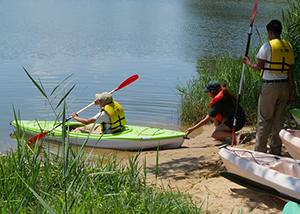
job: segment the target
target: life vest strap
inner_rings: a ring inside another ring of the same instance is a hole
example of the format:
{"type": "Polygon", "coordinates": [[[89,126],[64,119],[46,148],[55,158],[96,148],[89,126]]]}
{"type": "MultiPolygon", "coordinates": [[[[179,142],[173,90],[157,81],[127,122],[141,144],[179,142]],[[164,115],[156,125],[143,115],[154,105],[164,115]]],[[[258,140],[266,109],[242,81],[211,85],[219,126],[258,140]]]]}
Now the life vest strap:
{"type": "Polygon", "coordinates": [[[115,124],[119,123],[116,127],[112,128],[111,128],[114,133],[114,130],[119,128],[122,127],[123,127],[122,122],[122,120],[125,120],[125,117],[120,118],[120,116],[118,116],[119,119],[115,122],[111,124],[111,126],[115,124]]]}
{"type": "Polygon", "coordinates": [[[276,62],[266,61],[267,63],[275,65],[282,65],[282,67],[277,69],[275,68],[264,68],[264,70],[280,71],[282,72],[290,70],[289,69],[289,68],[291,65],[285,62],[285,57],[283,57],[283,61],[281,62],[276,62]],[[289,67],[285,69],[285,66],[289,67]]]}

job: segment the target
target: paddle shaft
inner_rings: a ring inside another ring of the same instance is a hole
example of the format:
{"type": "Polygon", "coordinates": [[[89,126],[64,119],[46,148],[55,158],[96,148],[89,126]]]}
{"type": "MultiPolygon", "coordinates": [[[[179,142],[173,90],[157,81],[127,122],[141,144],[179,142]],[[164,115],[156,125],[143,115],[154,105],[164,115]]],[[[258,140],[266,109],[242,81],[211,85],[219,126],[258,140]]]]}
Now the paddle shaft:
{"type": "MultiPolygon", "coordinates": [[[[83,108],[77,112],[76,111],[76,115],[77,113],[78,115],[92,106],[96,104],[93,102],[91,103],[87,106],[83,108]]],[[[63,124],[61,123],[57,125],[48,131],[49,132],[55,129],[61,125],[63,124]]],[[[71,115],[69,118],[67,118],[65,122],[67,122],[73,118],[71,115]]],[[[115,92],[116,91],[118,90],[114,89],[113,90],[109,92],[111,94],[115,92]]]]}
{"type": "MultiPolygon", "coordinates": [[[[77,112],[76,112],[78,115],[89,108],[95,104],[93,101],[92,103],[91,103],[87,106],[83,108],[77,112]]],[[[60,123],[52,128],[53,129],[51,129],[47,132],[50,132],[55,129],[59,127],[59,126],[63,124],[63,122],[60,123]]],[[[65,120],[65,122],[67,122],[73,118],[71,115],[70,117],[65,120]]]]}
{"type": "MultiPolygon", "coordinates": [[[[113,90],[109,92],[110,94],[114,93],[114,92],[119,90],[124,87],[136,80],[138,77],[138,75],[134,75],[128,78],[124,81],[115,89],[113,89],[113,90]]],[[[83,108],[77,112],[76,112],[78,115],[89,108],[95,104],[93,101],[92,103],[91,103],[87,106],[83,108]]],[[[66,119],[66,123],[67,122],[73,118],[71,115],[70,117],[66,119]]],[[[59,124],[51,129],[52,130],[58,127],[63,123],[59,124]]]]}
{"type": "MultiPolygon", "coordinates": [[[[237,119],[237,114],[240,100],[242,88],[242,86],[244,78],[245,64],[243,64],[242,72],[240,82],[238,96],[237,98],[235,111],[233,121],[232,136],[232,140],[231,147],[233,147],[235,138],[235,131],[237,119]]],[[[247,43],[246,48],[245,56],[249,57],[248,56],[249,50],[251,37],[252,33],[252,29],[255,15],[256,15],[257,5],[257,0],[255,2],[255,4],[254,9],[251,20],[249,30],[247,43]]]]}
{"type": "MultiPolygon", "coordinates": [[[[30,144],[32,144],[38,140],[39,140],[45,136],[47,134],[53,130],[57,128],[63,124],[65,122],[67,122],[73,118],[71,115],[70,117],[65,120],[65,121],[58,124],[49,130],[45,132],[39,134],[29,139],[30,144]]],[[[135,74],[125,80],[116,88],[109,92],[111,94],[125,87],[133,82],[138,79],[138,75],[135,74]]],[[[86,110],[95,104],[94,101],[87,106],[83,108],[77,112],[75,113],[79,114],[86,110]]]]}

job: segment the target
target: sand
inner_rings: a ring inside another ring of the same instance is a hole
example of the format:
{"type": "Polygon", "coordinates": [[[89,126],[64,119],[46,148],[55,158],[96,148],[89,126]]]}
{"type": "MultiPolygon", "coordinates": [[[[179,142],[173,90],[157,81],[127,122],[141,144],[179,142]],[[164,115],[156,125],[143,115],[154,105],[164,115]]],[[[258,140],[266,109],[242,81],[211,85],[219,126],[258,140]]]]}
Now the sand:
{"type": "MultiPolygon", "coordinates": [[[[206,125],[196,133],[189,140],[185,140],[181,148],[176,149],[164,150],[159,151],[158,167],[159,173],[158,180],[155,180],[156,162],[156,151],[143,151],[139,157],[142,163],[146,159],[146,164],[149,182],[156,182],[165,186],[169,184],[174,191],[179,191],[190,194],[199,207],[205,199],[203,207],[211,213],[223,213],[221,214],[237,213],[242,207],[243,213],[250,213],[254,210],[253,214],[268,213],[280,213],[287,202],[272,195],[260,193],[250,190],[219,176],[219,172],[226,171],[226,169],[218,154],[220,145],[225,142],[215,141],[211,138],[211,133],[214,129],[214,125],[206,125]]],[[[243,144],[236,146],[238,148],[245,148],[251,150],[254,148],[254,136],[255,131],[250,127],[246,127],[241,130],[243,144]]],[[[231,140],[225,141],[230,144],[231,140]]]]}

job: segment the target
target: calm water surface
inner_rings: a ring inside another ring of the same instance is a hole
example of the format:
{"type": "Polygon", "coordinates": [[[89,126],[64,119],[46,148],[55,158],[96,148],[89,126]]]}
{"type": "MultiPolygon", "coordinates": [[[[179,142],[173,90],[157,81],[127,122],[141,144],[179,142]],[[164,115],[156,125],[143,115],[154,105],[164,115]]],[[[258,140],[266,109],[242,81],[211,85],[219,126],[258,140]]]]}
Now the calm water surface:
{"type": "MultiPolygon", "coordinates": [[[[140,77],[136,82],[113,94],[115,100],[122,104],[125,110],[128,123],[134,125],[147,125],[179,129],[177,110],[178,103],[177,84],[185,83],[196,71],[197,60],[215,54],[221,55],[229,52],[240,57],[244,54],[250,21],[255,1],[243,0],[155,0],[151,1],[145,0],[28,0],[24,1],[18,0],[9,1],[1,0],[0,17],[1,28],[0,35],[0,106],[1,112],[0,135],[0,150],[4,151],[11,147],[15,147],[16,142],[10,138],[13,128],[8,124],[14,119],[13,108],[20,112],[21,119],[38,120],[47,120],[54,119],[54,115],[45,103],[45,99],[29,79],[22,68],[23,65],[36,80],[40,79],[48,94],[65,78],[72,74],[77,84],[73,91],[69,96],[69,102],[76,97],[68,109],[68,114],[81,109],[94,100],[94,94],[112,90],[128,77],[137,73],[140,77]]],[[[261,34],[265,34],[265,26],[271,18],[281,19],[282,8],[287,8],[286,0],[271,1],[261,0],[259,2],[254,24],[261,34]]],[[[81,114],[82,117],[91,117],[98,111],[98,107],[93,107],[81,114]]],[[[255,32],[252,38],[252,44],[259,44],[259,39],[255,32]]]]}

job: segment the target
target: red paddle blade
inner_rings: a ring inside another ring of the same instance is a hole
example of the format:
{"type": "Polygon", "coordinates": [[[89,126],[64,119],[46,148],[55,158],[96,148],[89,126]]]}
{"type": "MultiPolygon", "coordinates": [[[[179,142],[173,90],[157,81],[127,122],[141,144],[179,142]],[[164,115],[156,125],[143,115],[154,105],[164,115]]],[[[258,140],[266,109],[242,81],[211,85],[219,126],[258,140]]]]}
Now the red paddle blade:
{"type": "Polygon", "coordinates": [[[136,74],[134,75],[133,75],[122,82],[115,90],[116,91],[117,91],[132,83],[133,82],[138,79],[139,76],[136,74]]]}
{"type": "Polygon", "coordinates": [[[37,135],[36,135],[33,137],[29,139],[30,144],[31,145],[29,146],[34,145],[34,143],[41,139],[48,134],[49,131],[48,131],[41,133],[37,135]]]}
{"type": "Polygon", "coordinates": [[[256,16],[257,4],[257,0],[255,2],[255,4],[254,9],[251,20],[250,25],[251,27],[253,25],[255,14],[256,16]]]}

